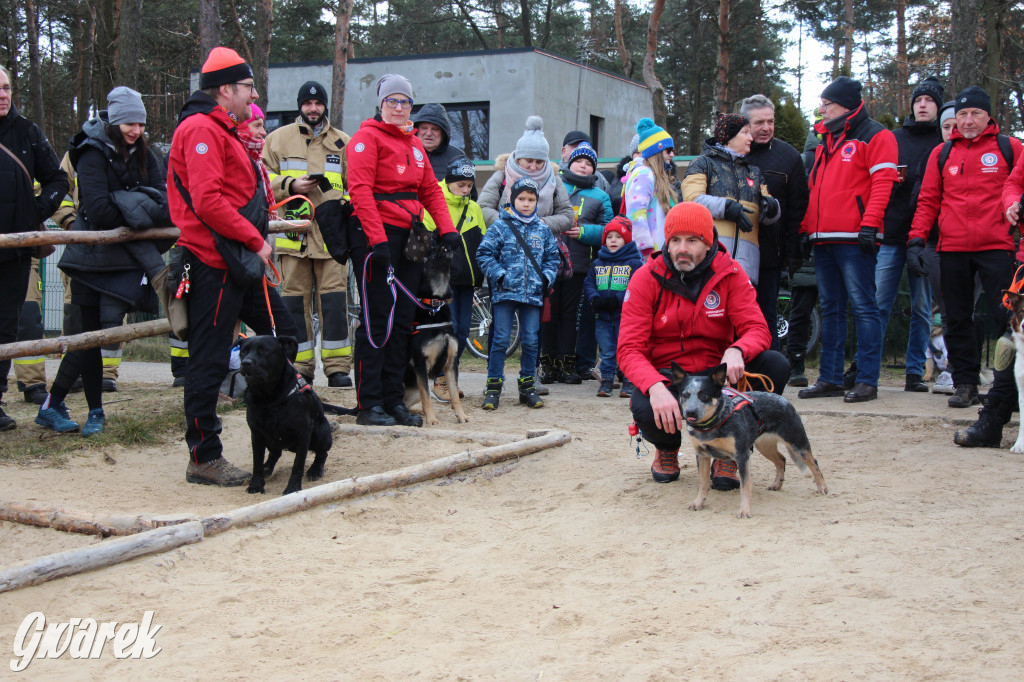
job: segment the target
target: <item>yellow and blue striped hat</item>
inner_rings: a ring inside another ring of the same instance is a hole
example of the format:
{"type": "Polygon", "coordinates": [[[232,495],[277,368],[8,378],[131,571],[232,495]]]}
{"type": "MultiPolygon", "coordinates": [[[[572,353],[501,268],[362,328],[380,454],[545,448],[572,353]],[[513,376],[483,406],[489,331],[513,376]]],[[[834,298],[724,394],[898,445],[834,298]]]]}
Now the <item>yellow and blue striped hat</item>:
{"type": "Polygon", "coordinates": [[[663,129],[657,126],[653,120],[649,118],[643,118],[636,124],[636,129],[639,136],[639,144],[638,149],[645,160],[667,149],[674,149],[674,145],[673,141],[667,132],[663,129]]]}

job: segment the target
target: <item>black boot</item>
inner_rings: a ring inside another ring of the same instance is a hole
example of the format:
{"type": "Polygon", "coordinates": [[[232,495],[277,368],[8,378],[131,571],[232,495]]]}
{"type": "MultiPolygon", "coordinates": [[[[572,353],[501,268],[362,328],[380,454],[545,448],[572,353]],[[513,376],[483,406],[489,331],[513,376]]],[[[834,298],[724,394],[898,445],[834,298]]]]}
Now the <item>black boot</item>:
{"type": "Polygon", "coordinates": [[[843,385],[847,390],[852,389],[856,381],[858,371],[856,361],[854,361],[843,375],[843,385]]]}
{"type": "Polygon", "coordinates": [[[560,361],[562,375],[561,382],[567,384],[577,385],[582,383],[582,379],[575,369],[576,359],[576,355],[568,354],[562,357],[560,361]]]}
{"type": "MultiPolygon", "coordinates": [[[[12,418],[4,413],[2,406],[0,409],[0,431],[6,431],[16,429],[16,421],[12,418]]],[[[0,398],[2,398],[4,394],[0,393],[0,398]]],[[[0,406],[1,406],[5,403],[0,402],[0,406]]]]}
{"type": "Polygon", "coordinates": [[[917,374],[907,374],[905,382],[905,392],[929,392],[929,387],[923,380],[922,376],[917,374]]]}
{"type": "Polygon", "coordinates": [[[487,410],[496,410],[499,404],[499,400],[503,385],[503,378],[487,378],[484,401],[483,400],[482,409],[487,410]]]}
{"type": "Polygon", "coordinates": [[[1001,444],[1003,427],[1009,420],[1013,405],[991,398],[990,403],[979,410],[979,419],[967,429],[956,430],[953,441],[958,445],[965,447],[976,447],[999,448],[1001,444]]]}
{"type": "Polygon", "coordinates": [[[540,357],[539,379],[542,384],[548,384],[555,383],[560,381],[560,372],[556,367],[556,362],[552,356],[543,353],[540,357]]]}
{"type": "Polygon", "coordinates": [[[807,387],[809,383],[805,374],[804,355],[796,354],[790,358],[791,369],[788,381],[788,386],[799,387],[807,387]]]}
{"type": "Polygon", "coordinates": [[[396,423],[395,418],[384,411],[383,407],[378,405],[367,409],[361,410],[357,416],[356,423],[360,425],[375,426],[394,426],[396,423]]]}
{"type": "Polygon", "coordinates": [[[543,400],[538,396],[534,386],[534,377],[530,376],[528,377],[521,377],[518,379],[519,397],[519,402],[526,405],[531,408],[539,408],[544,406],[543,400]]]}

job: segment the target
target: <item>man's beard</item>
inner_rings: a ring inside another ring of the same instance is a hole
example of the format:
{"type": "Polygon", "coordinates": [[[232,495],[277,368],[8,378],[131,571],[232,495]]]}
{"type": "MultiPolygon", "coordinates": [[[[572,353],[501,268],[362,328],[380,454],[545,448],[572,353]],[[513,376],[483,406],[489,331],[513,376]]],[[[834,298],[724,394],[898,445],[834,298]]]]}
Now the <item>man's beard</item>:
{"type": "Polygon", "coordinates": [[[312,128],[316,128],[318,126],[323,123],[326,112],[325,110],[324,115],[314,113],[313,115],[317,117],[315,121],[310,119],[305,113],[299,113],[303,121],[312,128]]]}
{"type": "Polygon", "coordinates": [[[678,255],[673,257],[673,263],[677,271],[682,272],[690,272],[694,270],[698,264],[698,263],[688,256],[678,255]]]}

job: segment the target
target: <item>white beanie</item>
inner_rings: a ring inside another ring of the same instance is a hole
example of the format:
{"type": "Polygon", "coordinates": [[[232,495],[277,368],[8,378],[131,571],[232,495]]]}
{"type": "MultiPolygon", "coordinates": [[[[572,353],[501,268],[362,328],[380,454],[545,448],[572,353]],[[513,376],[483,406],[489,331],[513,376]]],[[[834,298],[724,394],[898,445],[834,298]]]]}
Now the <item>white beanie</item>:
{"type": "Polygon", "coordinates": [[[515,152],[515,159],[526,159],[549,160],[549,145],[543,133],[543,121],[541,117],[533,115],[527,118],[525,125],[526,130],[523,135],[517,142],[515,152]]]}

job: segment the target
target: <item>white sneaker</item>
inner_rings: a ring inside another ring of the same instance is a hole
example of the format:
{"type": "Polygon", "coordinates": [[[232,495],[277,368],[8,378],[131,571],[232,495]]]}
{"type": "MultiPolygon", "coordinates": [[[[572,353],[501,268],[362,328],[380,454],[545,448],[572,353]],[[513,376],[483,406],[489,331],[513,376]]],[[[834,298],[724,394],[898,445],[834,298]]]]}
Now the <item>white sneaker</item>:
{"type": "Polygon", "coordinates": [[[931,389],[931,393],[935,393],[951,395],[954,393],[954,386],[951,374],[948,371],[944,371],[939,374],[931,389]]]}

